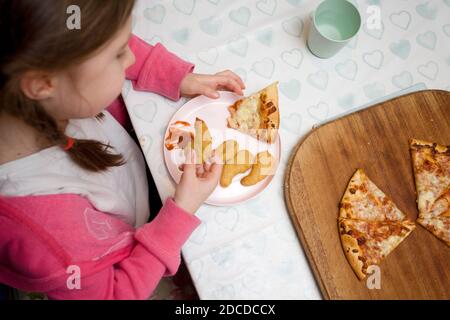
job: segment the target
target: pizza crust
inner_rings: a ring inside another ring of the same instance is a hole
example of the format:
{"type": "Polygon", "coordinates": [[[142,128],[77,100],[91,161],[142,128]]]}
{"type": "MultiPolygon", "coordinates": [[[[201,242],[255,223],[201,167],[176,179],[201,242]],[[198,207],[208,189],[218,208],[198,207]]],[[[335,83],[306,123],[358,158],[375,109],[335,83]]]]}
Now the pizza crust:
{"type": "Polygon", "coordinates": [[[410,138],[410,146],[413,147],[430,147],[436,151],[434,152],[442,153],[446,153],[450,151],[450,146],[439,145],[439,144],[417,139],[412,138],[411,140],[410,138]]]}
{"type": "Polygon", "coordinates": [[[357,170],[352,177],[349,182],[343,196],[341,200],[340,213],[340,218],[351,218],[352,214],[351,209],[352,211],[351,204],[356,197],[356,193],[364,183],[364,179],[365,175],[362,169],[357,169],[357,170]]]}
{"type": "Polygon", "coordinates": [[[361,280],[365,278],[366,274],[363,271],[363,263],[360,259],[361,253],[362,251],[358,244],[356,239],[346,234],[341,235],[341,241],[344,251],[346,257],[349,263],[359,279],[361,280]]]}

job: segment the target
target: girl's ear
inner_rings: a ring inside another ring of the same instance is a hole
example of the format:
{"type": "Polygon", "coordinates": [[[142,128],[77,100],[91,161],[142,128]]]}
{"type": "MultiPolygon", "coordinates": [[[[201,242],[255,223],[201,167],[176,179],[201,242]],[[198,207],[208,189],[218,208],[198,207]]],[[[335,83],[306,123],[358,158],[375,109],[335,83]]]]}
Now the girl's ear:
{"type": "Polygon", "coordinates": [[[55,76],[47,72],[39,71],[26,71],[22,76],[20,83],[20,87],[23,93],[30,99],[40,101],[45,100],[53,96],[56,88],[56,84],[57,80],[55,76]]]}

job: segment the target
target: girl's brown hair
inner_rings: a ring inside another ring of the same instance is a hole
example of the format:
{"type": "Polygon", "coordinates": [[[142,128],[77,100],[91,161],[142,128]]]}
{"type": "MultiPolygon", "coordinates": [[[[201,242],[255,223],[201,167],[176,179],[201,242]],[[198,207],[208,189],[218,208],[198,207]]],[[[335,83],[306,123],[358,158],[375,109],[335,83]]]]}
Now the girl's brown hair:
{"type": "MultiPolygon", "coordinates": [[[[63,146],[67,143],[68,137],[58,127],[56,122],[37,101],[29,99],[22,91],[20,87],[20,77],[25,72],[31,70],[60,71],[84,61],[88,57],[110,41],[117,32],[124,26],[131,14],[135,0],[110,0],[106,1],[92,0],[0,0],[0,42],[2,46],[0,50],[0,114],[6,114],[20,119],[32,127],[52,145],[59,145],[63,146]],[[67,8],[72,5],[77,5],[81,12],[81,29],[68,29],[67,24],[68,15],[67,8]]],[[[111,146],[97,141],[76,139],[72,148],[66,151],[74,162],[83,168],[92,171],[102,171],[111,167],[124,165],[123,155],[110,153],[111,146]]]]}

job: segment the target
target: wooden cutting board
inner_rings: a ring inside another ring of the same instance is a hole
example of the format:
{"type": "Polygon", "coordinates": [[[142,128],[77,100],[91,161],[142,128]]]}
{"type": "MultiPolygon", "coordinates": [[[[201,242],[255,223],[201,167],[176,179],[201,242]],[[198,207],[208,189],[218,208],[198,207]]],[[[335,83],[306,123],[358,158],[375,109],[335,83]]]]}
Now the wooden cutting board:
{"type": "Polygon", "coordinates": [[[291,157],[285,179],[285,197],[289,212],[324,298],[329,299],[450,299],[450,249],[420,225],[380,264],[381,274],[381,289],[368,290],[366,281],[359,281],[347,261],[341,246],[337,223],[339,202],[351,177],[357,168],[362,168],[381,190],[391,197],[398,206],[413,222],[417,218],[416,195],[408,141],[412,137],[450,146],[450,92],[429,90],[410,94],[379,104],[316,128],[299,143],[291,157]]]}

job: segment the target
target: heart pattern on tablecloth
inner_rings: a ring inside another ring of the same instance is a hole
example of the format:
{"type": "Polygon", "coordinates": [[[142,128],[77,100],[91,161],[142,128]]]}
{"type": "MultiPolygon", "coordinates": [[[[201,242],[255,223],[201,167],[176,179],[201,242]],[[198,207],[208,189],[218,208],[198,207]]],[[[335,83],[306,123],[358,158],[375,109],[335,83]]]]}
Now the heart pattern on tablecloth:
{"type": "MultiPolygon", "coordinates": [[[[191,235],[183,250],[195,283],[203,298],[242,298],[244,293],[254,298],[271,297],[270,288],[287,273],[299,284],[307,283],[301,291],[304,297],[316,297],[310,277],[304,277],[306,270],[298,271],[298,265],[290,267],[290,263],[298,264],[297,250],[287,248],[299,245],[290,221],[279,221],[286,218],[283,189],[283,176],[291,151],[312,127],[370,102],[420,83],[429,88],[450,89],[450,52],[446,49],[450,39],[450,23],[446,14],[450,8],[450,0],[420,0],[402,1],[380,0],[351,0],[363,15],[361,30],[338,54],[329,59],[319,59],[310,53],[306,43],[312,14],[319,2],[300,0],[246,0],[240,1],[206,0],[140,0],[133,14],[133,31],[152,46],[160,43],[180,57],[195,64],[195,73],[214,73],[228,69],[239,75],[247,86],[246,95],[275,81],[279,81],[281,157],[277,173],[268,188],[252,200],[235,207],[223,207],[203,206],[196,215],[203,221],[191,235]],[[257,264],[272,259],[276,253],[282,259],[271,265],[270,274],[261,282],[261,274],[255,278],[238,272],[244,261],[260,272],[267,264],[257,264]],[[366,23],[367,6],[379,6],[381,10],[381,25],[377,30],[366,23]],[[275,250],[281,243],[284,250],[275,250]],[[232,272],[240,273],[235,279],[232,272]],[[220,274],[220,281],[213,273],[220,274]],[[268,236],[258,240],[261,234],[268,236]]],[[[153,94],[133,90],[132,83],[128,81],[122,91],[143,151],[147,158],[160,153],[168,120],[188,99],[184,98],[177,102],[153,94]]],[[[174,196],[174,185],[160,156],[147,161],[163,198],[174,196]]],[[[287,292],[293,286],[285,286],[287,292]]]]}
{"type": "Polygon", "coordinates": [[[397,75],[394,75],[392,78],[392,82],[396,87],[400,89],[404,89],[409,87],[412,86],[413,82],[413,78],[410,72],[408,71],[403,71],[403,72],[397,75]]]}
{"type": "Polygon", "coordinates": [[[155,23],[160,24],[163,22],[166,14],[166,10],[164,6],[162,5],[157,5],[153,7],[145,9],[144,13],[144,17],[149,20],[155,23]]]}
{"type": "Polygon", "coordinates": [[[220,18],[213,16],[212,16],[205,19],[200,20],[199,23],[200,29],[205,33],[212,36],[217,36],[223,28],[223,24],[220,18]]]}
{"type": "Polygon", "coordinates": [[[407,59],[409,55],[411,50],[411,46],[409,41],[405,39],[404,39],[399,40],[399,41],[391,43],[389,47],[391,52],[402,59],[405,60],[407,59]]]}
{"type": "Polygon", "coordinates": [[[279,86],[281,92],[287,97],[292,100],[296,100],[299,97],[300,93],[301,86],[300,82],[296,79],[292,79],[288,82],[281,82],[279,86]]]}
{"type": "Polygon", "coordinates": [[[438,64],[437,63],[433,61],[430,61],[425,64],[418,66],[417,70],[419,74],[420,74],[426,78],[431,80],[435,80],[439,70],[438,64]]]}
{"type": "Polygon", "coordinates": [[[358,70],[358,66],[357,64],[354,60],[350,59],[340,63],[336,64],[335,69],[337,73],[338,74],[342,77],[349,80],[355,80],[358,70]]]}
{"type": "Polygon", "coordinates": [[[147,155],[151,150],[153,143],[153,138],[149,135],[144,135],[139,138],[139,142],[141,147],[144,154],[145,155],[147,155]]]}
{"type": "Polygon", "coordinates": [[[310,74],[307,78],[308,83],[314,87],[323,91],[326,90],[328,83],[329,79],[328,72],[321,70],[320,70],[313,74],[310,74]]]}
{"type": "Polygon", "coordinates": [[[383,52],[379,50],[378,50],[371,51],[373,52],[363,54],[363,61],[368,65],[376,69],[380,69],[381,68],[383,64],[384,56],[383,52]]]}
{"type": "Polygon", "coordinates": [[[433,20],[436,18],[438,10],[437,11],[437,7],[433,2],[427,1],[427,2],[420,4],[416,6],[416,12],[422,17],[429,20],[433,20]]]}
{"type": "Polygon", "coordinates": [[[229,208],[227,209],[222,209],[217,211],[215,215],[215,220],[218,225],[226,230],[231,232],[234,231],[238,224],[239,220],[239,211],[235,208],[229,208]]]}
{"type": "Polygon", "coordinates": [[[216,249],[215,251],[211,253],[211,257],[214,262],[219,266],[224,269],[229,268],[235,263],[236,252],[236,248],[233,247],[235,246],[230,245],[226,245],[216,249]]]}
{"type": "Polygon", "coordinates": [[[207,224],[204,222],[203,222],[194,230],[189,239],[189,243],[193,244],[200,245],[204,243],[207,235],[207,224]]]}
{"type": "Polygon", "coordinates": [[[385,94],[385,88],[383,84],[381,83],[376,82],[374,83],[368,84],[363,87],[364,94],[370,99],[373,100],[375,100],[384,96],[385,94]]]}
{"type": "Polygon", "coordinates": [[[301,18],[297,17],[292,17],[282,23],[283,30],[289,35],[296,37],[300,37],[302,34],[304,26],[303,20],[301,18]]]}
{"type": "Polygon", "coordinates": [[[290,66],[296,68],[297,70],[300,66],[303,60],[303,54],[300,49],[295,48],[289,51],[284,51],[281,55],[282,60],[290,66]]]}
{"type": "Polygon", "coordinates": [[[391,22],[396,26],[404,30],[406,30],[408,29],[411,22],[411,14],[407,11],[399,11],[401,12],[392,13],[389,17],[391,22]]]}
{"type": "Polygon", "coordinates": [[[275,68],[275,62],[270,58],[264,58],[263,60],[255,62],[252,66],[252,71],[253,71],[258,75],[264,78],[268,79],[272,78],[275,68]]]}
{"type": "Polygon", "coordinates": [[[173,0],[173,4],[176,10],[181,13],[187,15],[191,15],[193,12],[195,8],[196,2],[196,0],[173,0]]]}
{"type": "Polygon", "coordinates": [[[434,50],[436,46],[436,43],[437,39],[436,34],[432,31],[428,31],[422,34],[419,34],[416,38],[417,43],[423,47],[428,48],[426,49],[434,50]]]}
{"type": "Polygon", "coordinates": [[[242,26],[248,26],[251,16],[251,12],[249,8],[245,7],[240,7],[240,8],[236,10],[232,10],[229,14],[229,16],[230,20],[242,26]]]}
{"type": "Polygon", "coordinates": [[[445,24],[447,25],[443,25],[442,29],[444,33],[447,37],[450,37],[450,24],[445,24]]]}
{"type": "Polygon", "coordinates": [[[230,52],[241,57],[246,57],[248,49],[248,40],[244,37],[240,37],[231,40],[228,42],[227,47],[230,52]]]}
{"type": "Polygon", "coordinates": [[[157,113],[157,107],[156,103],[152,100],[149,100],[142,104],[135,105],[132,109],[137,118],[144,121],[149,123],[153,122],[154,119],[157,113]]]}
{"type": "Polygon", "coordinates": [[[262,44],[269,47],[272,45],[273,39],[273,33],[272,29],[264,29],[266,30],[258,31],[256,34],[256,39],[262,44]]]}
{"type": "Polygon", "coordinates": [[[353,94],[349,93],[338,98],[337,101],[339,106],[344,110],[351,109],[354,105],[355,98],[353,94]]]}
{"type": "Polygon", "coordinates": [[[179,43],[179,44],[186,45],[189,39],[190,33],[189,29],[187,28],[182,28],[172,33],[172,37],[175,41],[179,43]]]}
{"type": "Polygon", "coordinates": [[[329,106],[327,103],[323,102],[320,102],[316,105],[315,105],[308,107],[308,112],[311,117],[319,121],[322,121],[328,118],[329,110],[329,106]]]}
{"type": "Polygon", "coordinates": [[[218,52],[217,48],[212,48],[205,50],[198,53],[197,55],[198,59],[208,65],[214,65],[216,62],[219,56],[219,52],[218,52]]]}
{"type": "Polygon", "coordinates": [[[282,119],[281,124],[282,128],[293,134],[297,135],[301,133],[302,117],[298,113],[294,113],[289,116],[282,119]]]}

